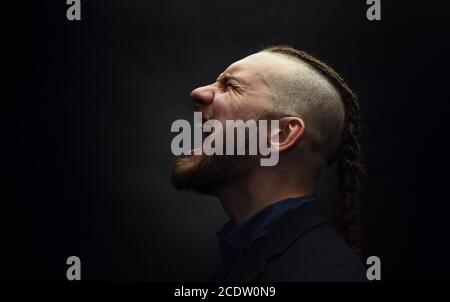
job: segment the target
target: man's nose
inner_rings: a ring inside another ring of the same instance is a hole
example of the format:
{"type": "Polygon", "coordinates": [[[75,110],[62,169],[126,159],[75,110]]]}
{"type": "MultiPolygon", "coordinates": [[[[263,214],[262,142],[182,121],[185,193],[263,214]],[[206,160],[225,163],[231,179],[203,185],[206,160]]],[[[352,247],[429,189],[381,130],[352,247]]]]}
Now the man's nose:
{"type": "Polygon", "coordinates": [[[195,108],[198,109],[212,104],[214,99],[215,94],[214,89],[211,85],[207,85],[209,86],[205,86],[194,89],[191,93],[191,98],[193,102],[195,108]]]}

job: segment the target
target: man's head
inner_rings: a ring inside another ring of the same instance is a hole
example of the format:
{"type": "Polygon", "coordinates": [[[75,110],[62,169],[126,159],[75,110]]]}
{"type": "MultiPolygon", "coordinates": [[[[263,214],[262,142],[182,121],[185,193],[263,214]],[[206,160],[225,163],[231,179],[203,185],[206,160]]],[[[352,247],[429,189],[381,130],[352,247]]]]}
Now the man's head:
{"type": "MultiPolygon", "coordinates": [[[[313,170],[312,174],[317,175],[319,170],[336,154],[341,140],[344,120],[344,107],[339,93],[329,80],[308,64],[301,60],[275,51],[275,48],[269,48],[231,64],[212,84],[194,89],[191,94],[195,110],[202,112],[205,120],[215,119],[225,124],[226,120],[270,119],[277,118],[280,122],[279,138],[276,148],[284,162],[289,149],[289,166],[313,170]]],[[[193,189],[199,192],[212,194],[219,189],[221,184],[236,181],[258,167],[257,162],[250,157],[224,156],[190,156],[177,161],[174,168],[173,179],[176,186],[183,189],[193,189]]]]}
{"type": "MultiPolygon", "coordinates": [[[[332,68],[308,54],[286,46],[274,46],[249,56],[230,65],[212,84],[194,89],[191,94],[195,110],[202,112],[205,120],[214,119],[223,123],[227,120],[279,119],[278,140],[274,141],[269,135],[268,142],[279,152],[280,160],[278,166],[267,168],[274,174],[282,175],[286,170],[301,173],[306,180],[312,180],[316,183],[324,166],[337,159],[338,163],[337,169],[340,180],[339,186],[345,206],[344,220],[346,224],[349,244],[358,236],[356,228],[352,228],[355,217],[355,202],[360,176],[364,173],[358,140],[359,132],[359,107],[355,96],[345,82],[332,68]]],[[[184,157],[176,160],[172,172],[172,181],[177,189],[191,189],[200,193],[217,195],[222,186],[240,182],[250,174],[261,168],[252,156],[208,156],[203,154],[184,157]]]]}

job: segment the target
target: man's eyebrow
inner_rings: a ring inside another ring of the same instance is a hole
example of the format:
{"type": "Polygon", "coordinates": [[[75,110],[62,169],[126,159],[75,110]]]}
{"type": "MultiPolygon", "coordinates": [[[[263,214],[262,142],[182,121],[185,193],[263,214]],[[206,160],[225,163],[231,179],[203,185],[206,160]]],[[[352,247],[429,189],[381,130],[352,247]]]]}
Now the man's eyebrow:
{"type": "Polygon", "coordinates": [[[226,83],[231,81],[235,81],[239,83],[243,82],[242,81],[241,79],[235,76],[227,74],[220,74],[216,81],[221,82],[226,82],[226,83]]]}

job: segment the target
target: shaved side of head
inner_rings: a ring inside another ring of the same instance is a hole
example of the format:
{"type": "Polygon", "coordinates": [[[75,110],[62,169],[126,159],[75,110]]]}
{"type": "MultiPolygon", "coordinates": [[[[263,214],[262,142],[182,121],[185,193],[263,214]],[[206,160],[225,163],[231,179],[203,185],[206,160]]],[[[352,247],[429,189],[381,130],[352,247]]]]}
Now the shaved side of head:
{"type": "Polygon", "coordinates": [[[270,50],[262,50],[271,56],[274,60],[278,60],[281,68],[269,71],[267,83],[272,93],[272,111],[278,114],[287,114],[298,116],[304,120],[305,124],[305,133],[304,142],[302,142],[303,149],[311,155],[316,155],[318,165],[323,166],[337,153],[342,140],[342,132],[345,116],[345,109],[340,95],[336,88],[321,74],[308,64],[296,58],[290,57],[280,53],[270,52],[270,50]]]}

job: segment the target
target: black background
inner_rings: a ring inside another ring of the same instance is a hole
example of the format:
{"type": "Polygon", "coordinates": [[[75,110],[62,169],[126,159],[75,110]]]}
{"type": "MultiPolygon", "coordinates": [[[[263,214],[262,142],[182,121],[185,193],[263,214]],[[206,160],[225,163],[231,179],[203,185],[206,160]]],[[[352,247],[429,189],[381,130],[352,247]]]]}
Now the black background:
{"type": "MultiPolygon", "coordinates": [[[[5,177],[2,204],[2,280],[66,280],[66,257],[73,255],[81,257],[83,281],[195,281],[208,279],[217,262],[215,230],[227,220],[218,202],[212,198],[176,192],[169,183],[171,123],[178,118],[191,119],[189,92],[197,86],[209,83],[232,62],[272,44],[289,44],[322,58],[342,73],[360,97],[364,126],[363,144],[369,171],[362,207],[365,256],[378,255],[382,262],[382,279],[396,281],[449,279],[449,211],[448,184],[449,50],[448,5],[443,1],[382,1],[382,21],[370,22],[366,19],[367,6],[364,0],[340,1],[313,0],[297,1],[230,1],[214,0],[177,1],[82,1],[82,21],[66,20],[66,2],[60,1],[20,1],[4,9],[4,63],[5,91],[3,99],[6,113],[4,171],[5,177]]],[[[333,171],[329,171],[320,186],[319,193],[332,217],[337,203],[333,171]]]]}

